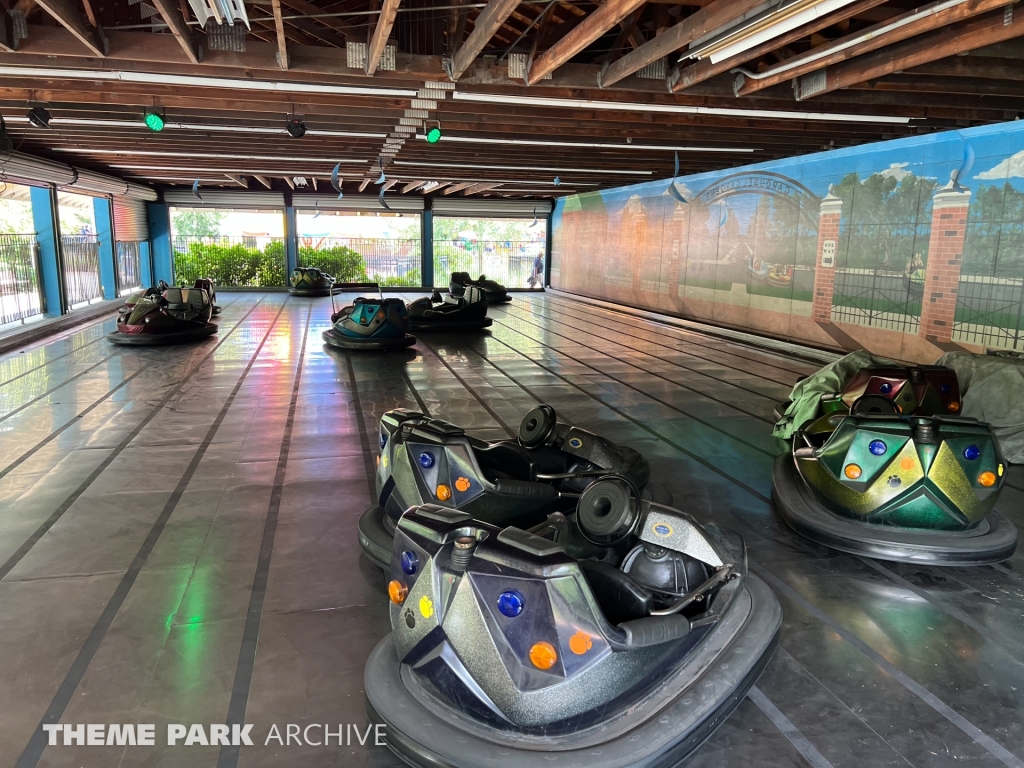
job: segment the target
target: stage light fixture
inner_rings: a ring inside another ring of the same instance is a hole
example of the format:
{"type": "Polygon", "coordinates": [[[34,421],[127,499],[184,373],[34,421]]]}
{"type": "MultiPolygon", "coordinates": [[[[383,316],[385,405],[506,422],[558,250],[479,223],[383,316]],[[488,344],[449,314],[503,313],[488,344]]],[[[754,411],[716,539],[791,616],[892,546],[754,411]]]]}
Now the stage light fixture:
{"type": "Polygon", "coordinates": [[[439,120],[436,124],[427,131],[425,136],[427,143],[436,144],[442,137],[442,132],[439,120]]]}
{"type": "Polygon", "coordinates": [[[38,128],[48,129],[52,114],[45,108],[37,105],[28,111],[27,117],[30,124],[38,128]]]}
{"type": "Polygon", "coordinates": [[[294,138],[300,138],[304,136],[306,132],[306,124],[301,118],[290,118],[286,125],[287,132],[294,138]]]}
{"type": "Polygon", "coordinates": [[[161,115],[154,112],[149,112],[145,114],[144,122],[151,131],[156,132],[162,131],[165,125],[165,120],[161,115]]]}

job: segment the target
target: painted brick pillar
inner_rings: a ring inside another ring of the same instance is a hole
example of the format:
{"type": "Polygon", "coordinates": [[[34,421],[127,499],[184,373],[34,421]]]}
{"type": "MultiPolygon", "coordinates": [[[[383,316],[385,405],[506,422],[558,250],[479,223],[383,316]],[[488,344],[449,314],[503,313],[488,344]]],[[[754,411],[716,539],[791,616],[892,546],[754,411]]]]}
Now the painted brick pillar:
{"type": "Polygon", "coordinates": [[[937,343],[950,342],[955,316],[971,192],[957,184],[952,178],[934,197],[930,239],[923,294],[919,334],[928,341],[937,343]]]}
{"type": "Polygon", "coordinates": [[[834,194],[834,188],[830,184],[828,194],[822,199],[819,212],[819,233],[812,305],[812,320],[819,323],[831,323],[831,315],[836,267],[836,257],[838,246],[842,208],[842,200],[834,194]]]}

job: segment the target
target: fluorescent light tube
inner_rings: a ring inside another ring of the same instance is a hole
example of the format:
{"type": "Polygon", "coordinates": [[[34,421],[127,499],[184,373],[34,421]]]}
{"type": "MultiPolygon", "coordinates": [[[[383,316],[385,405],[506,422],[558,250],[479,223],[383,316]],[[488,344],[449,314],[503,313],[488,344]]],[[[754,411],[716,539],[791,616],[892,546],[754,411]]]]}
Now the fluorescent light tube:
{"type": "MultiPolygon", "coordinates": [[[[519,139],[503,139],[461,136],[452,136],[446,133],[444,137],[445,143],[453,142],[508,145],[542,146],[581,148],[625,149],[656,151],[704,152],[727,153],[752,153],[760,150],[745,148],[676,146],[660,146],[630,143],[601,143],[539,140],[519,139]]],[[[425,140],[425,135],[417,134],[414,138],[425,140]]]]}
{"type": "MultiPolygon", "coordinates": [[[[495,170],[504,170],[515,171],[519,170],[530,171],[542,171],[556,173],[603,173],[625,175],[641,175],[646,176],[653,175],[653,171],[647,170],[623,170],[580,168],[516,166],[466,164],[443,162],[443,167],[495,170]]],[[[435,167],[440,164],[433,162],[395,161],[394,165],[401,166],[416,166],[435,167]]]]}

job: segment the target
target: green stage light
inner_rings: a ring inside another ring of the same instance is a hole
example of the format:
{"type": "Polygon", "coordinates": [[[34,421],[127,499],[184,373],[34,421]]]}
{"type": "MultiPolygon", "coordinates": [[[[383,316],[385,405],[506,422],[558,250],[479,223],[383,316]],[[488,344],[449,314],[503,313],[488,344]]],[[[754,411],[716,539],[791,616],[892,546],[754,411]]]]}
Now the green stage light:
{"type": "Polygon", "coordinates": [[[165,121],[161,115],[154,113],[146,113],[145,118],[145,125],[152,131],[157,132],[162,131],[165,125],[165,121]]]}
{"type": "Polygon", "coordinates": [[[433,127],[427,132],[426,137],[426,142],[433,144],[437,143],[442,137],[442,132],[439,125],[433,127]]]}

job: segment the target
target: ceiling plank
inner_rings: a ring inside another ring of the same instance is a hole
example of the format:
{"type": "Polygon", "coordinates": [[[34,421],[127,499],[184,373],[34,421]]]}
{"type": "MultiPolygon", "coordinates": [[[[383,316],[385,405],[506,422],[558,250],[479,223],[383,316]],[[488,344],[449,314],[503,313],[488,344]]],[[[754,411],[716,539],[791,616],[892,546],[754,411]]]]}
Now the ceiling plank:
{"type": "MultiPolygon", "coordinates": [[[[634,11],[644,4],[647,0],[609,0],[584,19],[573,29],[533,62],[529,71],[527,82],[532,83],[538,82],[546,75],[551,73],[622,21],[634,11]]],[[[722,2],[735,2],[735,0],[718,0],[722,2]]]]}
{"type": "Polygon", "coordinates": [[[200,64],[200,53],[195,43],[190,29],[181,13],[180,9],[174,6],[170,0],[151,0],[153,4],[158,10],[189,60],[193,64],[200,64]]]}
{"type": "Polygon", "coordinates": [[[913,10],[891,20],[852,34],[811,51],[795,60],[787,62],[776,71],[770,70],[767,77],[754,78],[745,76],[737,77],[737,96],[744,96],[829,66],[853,59],[864,54],[981,14],[1006,5],[1006,0],[977,0],[966,2],[921,18],[915,18],[943,4],[944,0],[939,0],[926,6],[913,10]],[[880,29],[897,21],[908,21],[902,27],[878,34],[880,29]],[[854,42],[864,36],[874,35],[858,43],[854,42]]]}
{"type": "Polygon", "coordinates": [[[389,38],[395,21],[401,0],[384,0],[381,9],[368,49],[366,68],[367,75],[373,75],[376,70],[389,38]]]}
{"type": "Polygon", "coordinates": [[[358,192],[363,192],[366,188],[372,181],[370,178],[364,178],[360,183],[358,188],[358,192]]]}
{"type": "Polygon", "coordinates": [[[403,195],[404,194],[414,191],[427,184],[429,182],[423,181],[413,181],[403,186],[400,191],[403,195]]]}
{"type": "Polygon", "coordinates": [[[98,28],[91,27],[69,0],[37,0],[37,4],[44,9],[95,55],[99,57],[105,57],[107,52],[107,44],[98,28]]]}
{"type": "Polygon", "coordinates": [[[266,177],[262,175],[255,175],[254,178],[260,183],[268,189],[272,189],[272,185],[270,180],[266,177]]]}
{"type": "Polygon", "coordinates": [[[476,184],[465,188],[462,192],[463,196],[467,196],[494,189],[501,186],[501,183],[485,182],[484,183],[476,184]]]}
{"type": "Polygon", "coordinates": [[[762,4],[762,0],[715,0],[706,6],[633,51],[612,63],[600,76],[600,86],[604,88],[616,83],[646,66],[667,56],[684,47],[691,42],[752,10],[762,4]]]}
{"type": "Polygon", "coordinates": [[[245,177],[239,175],[227,173],[225,176],[232,181],[244,188],[248,189],[249,185],[245,177]]]}
{"type": "Polygon", "coordinates": [[[361,31],[337,17],[327,16],[319,16],[325,12],[306,0],[282,0],[282,4],[304,15],[316,17],[316,21],[333,29],[353,39],[359,39],[361,31]]]}
{"type": "Polygon", "coordinates": [[[834,13],[823,16],[810,23],[746,51],[715,64],[707,57],[674,72],[670,79],[670,85],[673,92],[679,92],[712,78],[746,62],[755,60],[764,55],[795,42],[808,35],[843,21],[858,16],[888,0],[860,0],[834,13]]]}
{"type": "Polygon", "coordinates": [[[477,17],[471,34],[458,50],[452,60],[449,75],[452,81],[457,81],[476,59],[479,54],[511,14],[518,6],[520,0],[491,0],[477,17]]]}
{"type": "Polygon", "coordinates": [[[462,190],[471,186],[472,186],[475,182],[462,182],[451,184],[445,189],[440,191],[442,195],[448,195],[462,190]]]}
{"type": "MultiPolygon", "coordinates": [[[[823,84],[815,84],[814,97],[852,86],[873,78],[880,77],[988,45],[1024,35],[1024,12],[1014,13],[1011,5],[1005,10],[999,10],[922,35],[867,56],[863,56],[823,70],[823,84]]],[[[808,77],[820,77],[816,72],[799,79],[796,91],[797,101],[801,100],[801,89],[807,82],[808,77]]]]}
{"type": "Polygon", "coordinates": [[[289,60],[287,48],[287,44],[282,16],[281,0],[272,0],[272,9],[278,49],[277,54],[277,60],[280,67],[283,71],[289,69],[289,60]]]}

